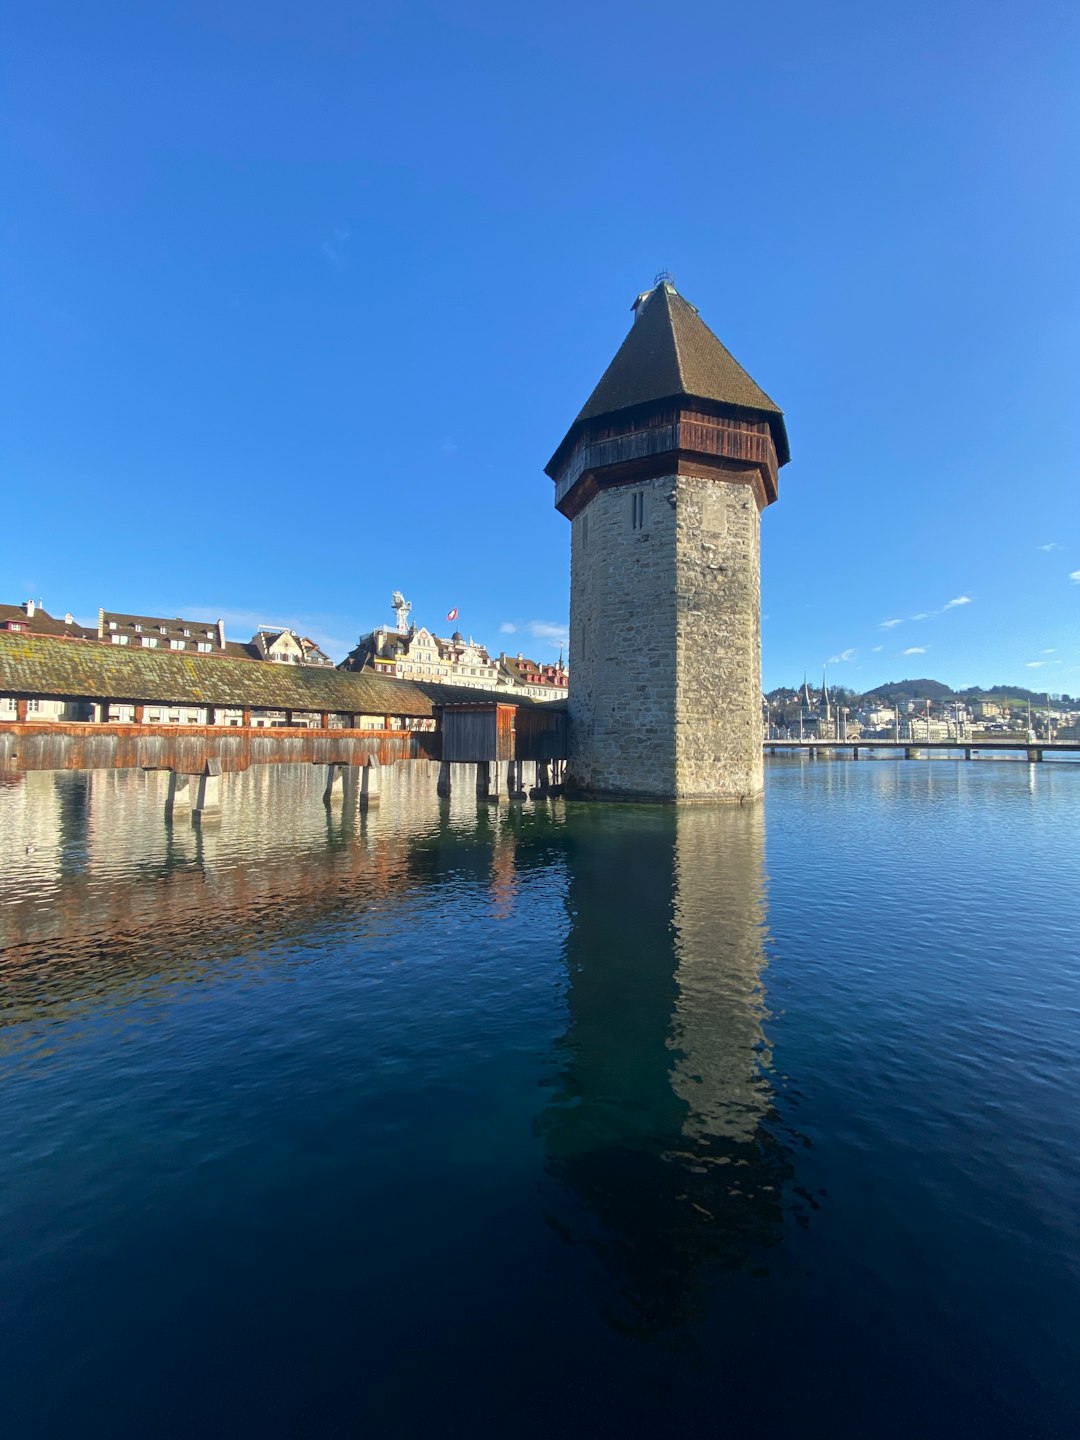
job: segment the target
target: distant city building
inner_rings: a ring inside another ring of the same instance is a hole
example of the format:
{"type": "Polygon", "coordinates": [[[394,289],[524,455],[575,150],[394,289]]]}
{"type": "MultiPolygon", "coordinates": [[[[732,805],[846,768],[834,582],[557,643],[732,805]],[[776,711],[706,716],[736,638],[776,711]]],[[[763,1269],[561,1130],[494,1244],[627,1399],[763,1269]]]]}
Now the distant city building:
{"type": "Polygon", "coordinates": [[[70,612],[61,619],[54,617],[42,608],[41,604],[30,599],[20,604],[0,604],[0,629],[10,632],[23,631],[34,634],[42,634],[79,639],[91,638],[94,632],[76,622],[70,612]]]}
{"type": "Polygon", "coordinates": [[[249,642],[226,642],[226,652],[235,658],[252,659],[281,664],[311,665],[332,668],[334,663],[316,643],[309,638],[299,635],[296,631],[282,627],[260,626],[249,642]]]}
{"type": "Polygon", "coordinates": [[[215,622],[109,612],[99,611],[97,638],[105,643],[144,649],[165,649],[200,655],[214,655],[246,660],[332,667],[334,663],[313,640],[283,626],[260,626],[249,642],[226,641],[224,623],[220,618],[215,622]]]}
{"type": "Polygon", "coordinates": [[[225,654],[226,650],[223,621],[211,622],[109,612],[99,608],[97,637],[101,642],[134,648],[182,651],[194,654],[225,654]]]}
{"type": "Polygon", "coordinates": [[[520,655],[512,657],[502,654],[494,660],[486,647],[456,631],[448,638],[438,636],[424,626],[416,627],[410,620],[412,605],[396,590],[391,603],[397,622],[396,627],[382,626],[363,636],[339,668],[352,671],[367,671],[396,678],[451,684],[490,691],[503,688],[539,699],[563,698],[567,694],[568,674],[560,659],[557,665],[539,663],[520,655]]]}
{"type": "Polygon", "coordinates": [[[521,652],[514,658],[501,653],[499,657],[500,683],[506,683],[507,678],[513,688],[537,699],[564,698],[568,693],[569,677],[561,655],[557,663],[545,664],[526,658],[521,652]]]}
{"type": "MultiPolygon", "coordinates": [[[[78,624],[69,612],[61,620],[49,614],[39,603],[31,599],[20,604],[0,603],[0,632],[45,635],[83,641],[92,638],[94,632],[78,624]]],[[[88,707],[80,702],[41,697],[28,699],[26,706],[26,718],[42,721],[80,720],[88,717],[88,707]]],[[[0,718],[13,719],[19,714],[15,698],[4,696],[0,698],[0,718]]]]}

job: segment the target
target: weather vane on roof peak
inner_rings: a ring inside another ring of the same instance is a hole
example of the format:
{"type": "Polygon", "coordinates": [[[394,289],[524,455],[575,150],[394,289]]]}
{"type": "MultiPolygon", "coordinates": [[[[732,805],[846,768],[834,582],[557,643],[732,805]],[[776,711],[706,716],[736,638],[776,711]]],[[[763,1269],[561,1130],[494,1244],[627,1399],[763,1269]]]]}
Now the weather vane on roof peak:
{"type": "Polygon", "coordinates": [[[654,288],[663,285],[667,285],[674,288],[674,281],[673,276],[669,270],[665,269],[660,269],[654,278],[654,288]]]}

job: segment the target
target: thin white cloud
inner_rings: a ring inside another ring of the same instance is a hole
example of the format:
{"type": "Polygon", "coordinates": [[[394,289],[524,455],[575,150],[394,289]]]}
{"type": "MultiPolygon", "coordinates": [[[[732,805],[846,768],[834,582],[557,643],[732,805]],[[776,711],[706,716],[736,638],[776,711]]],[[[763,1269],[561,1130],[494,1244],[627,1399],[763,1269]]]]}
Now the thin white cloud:
{"type": "Polygon", "coordinates": [[[943,608],[947,610],[957,607],[964,606],[972,603],[972,598],[966,595],[962,595],[950,600],[943,608]]]}
{"type": "Polygon", "coordinates": [[[1060,544],[1056,542],[1050,542],[1050,543],[1039,545],[1036,548],[1044,552],[1051,552],[1059,550],[1062,548],[1060,544]]]}
{"type": "Polygon", "coordinates": [[[857,652],[855,648],[848,648],[838,654],[829,657],[826,663],[830,665],[847,662],[853,659],[857,652]]]}
{"type": "Polygon", "coordinates": [[[216,609],[207,606],[189,605],[182,609],[183,617],[214,624],[219,619],[224,622],[227,640],[249,641],[260,626],[289,628],[312,640],[332,658],[342,659],[356,644],[326,631],[319,620],[301,614],[285,618],[246,610],[216,609]]]}
{"type": "Polygon", "coordinates": [[[1080,583],[1080,569],[1079,569],[1070,573],[1069,579],[1075,583],[1080,583]]]}
{"type": "Polygon", "coordinates": [[[884,649],[884,645],[879,645],[872,647],[872,653],[879,653],[884,649]]]}
{"type": "Polygon", "coordinates": [[[920,612],[909,617],[911,621],[921,621],[930,618],[929,612],[920,612]]]}
{"type": "Polygon", "coordinates": [[[569,648],[569,629],[567,624],[542,620],[530,620],[515,622],[503,621],[499,628],[501,634],[524,634],[553,651],[569,648]]]}
{"type": "Polygon", "coordinates": [[[558,646],[567,646],[569,641],[569,632],[568,625],[563,623],[540,621],[528,621],[524,628],[533,638],[549,644],[553,647],[558,646]]]}
{"type": "Polygon", "coordinates": [[[902,619],[894,618],[881,623],[878,628],[889,629],[893,628],[903,623],[902,619]]]}
{"type": "Polygon", "coordinates": [[[916,647],[910,647],[901,652],[904,656],[925,654],[927,647],[916,647]]]}
{"type": "Polygon", "coordinates": [[[1025,662],[1026,668],[1041,668],[1048,662],[1041,660],[1036,660],[1038,661],[1025,662]]]}
{"type": "Polygon", "coordinates": [[[350,231],[345,227],[336,227],[332,232],[330,238],[323,241],[319,247],[320,252],[327,260],[336,265],[343,263],[346,257],[346,251],[347,243],[350,237],[350,231]]]}
{"type": "Polygon", "coordinates": [[[1042,650],[1040,653],[1044,655],[1051,655],[1055,653],[1055,649],[1053,647],[1042,650]]]}

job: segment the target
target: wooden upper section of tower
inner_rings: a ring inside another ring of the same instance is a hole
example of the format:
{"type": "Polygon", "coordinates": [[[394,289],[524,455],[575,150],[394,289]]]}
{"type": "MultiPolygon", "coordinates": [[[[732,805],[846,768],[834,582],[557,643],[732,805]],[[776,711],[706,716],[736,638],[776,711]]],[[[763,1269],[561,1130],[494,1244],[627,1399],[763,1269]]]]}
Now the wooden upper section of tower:
{"type": "Polygon", "coordinates": [[[759,507],[777,498],[777,469],[791,459],[782,411],[739,364],[667,278],[636,299],[634,325],[545,469],[556,482],[556,505],[572,517],[599,487],[626,483],[676,467],[731,480],[750,470],[759,507]]]}

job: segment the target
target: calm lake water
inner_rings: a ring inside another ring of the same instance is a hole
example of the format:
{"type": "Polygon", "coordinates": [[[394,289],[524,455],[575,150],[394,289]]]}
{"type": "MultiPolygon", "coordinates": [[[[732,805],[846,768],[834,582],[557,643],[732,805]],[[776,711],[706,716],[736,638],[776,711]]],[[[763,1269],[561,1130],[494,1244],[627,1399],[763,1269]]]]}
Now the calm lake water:
{"type": "Polygon", "coordinates": [[[1080,765],[775,760],[765,805],[753,811],[540,803],[480,809],[466,782],[440,806],[430,766],[390,774],[378,812],[326,814],[321,771],[265,768],[227,779],[221,822],[164,824],[164,775],[36,774],[0,787],[0,1425],[4,1437],[435,1436],[1076,1437],[1080,1419],[1080,765]]]}

